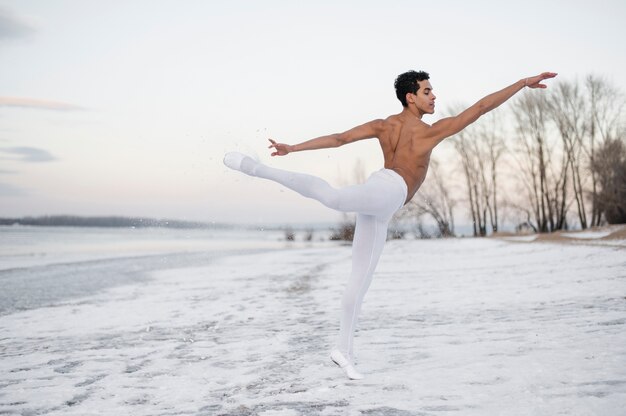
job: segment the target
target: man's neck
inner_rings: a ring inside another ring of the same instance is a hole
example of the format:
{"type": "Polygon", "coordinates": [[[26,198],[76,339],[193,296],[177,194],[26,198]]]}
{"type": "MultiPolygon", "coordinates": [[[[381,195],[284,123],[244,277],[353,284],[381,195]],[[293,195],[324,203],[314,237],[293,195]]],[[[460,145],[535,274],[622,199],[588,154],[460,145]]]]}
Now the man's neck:
{"type": "Polygon", "coordinates": [[[418,109],[414,109],[410,107],[404,107],[402,113],[403,114],[408,117],[412,118],[416,118],[420,120],[422,119],[423,113],[421,113],[418,109]]]}

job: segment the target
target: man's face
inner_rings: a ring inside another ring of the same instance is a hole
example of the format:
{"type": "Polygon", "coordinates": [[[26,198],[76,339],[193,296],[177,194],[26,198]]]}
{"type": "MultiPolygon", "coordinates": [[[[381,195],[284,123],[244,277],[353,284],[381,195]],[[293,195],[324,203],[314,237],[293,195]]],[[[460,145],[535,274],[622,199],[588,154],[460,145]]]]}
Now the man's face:
{"type": "Polygon", "coordinates": [[[417,92],[417,94],[413,94],[409,93],[407,96],[407,101],[409,106],[413,106],[420,114],[433,114],[435,109],[435,100],[436,98],[432,91],[432,87],[428,79],[423,81],[418,81],[420,87],[417,92]]]}

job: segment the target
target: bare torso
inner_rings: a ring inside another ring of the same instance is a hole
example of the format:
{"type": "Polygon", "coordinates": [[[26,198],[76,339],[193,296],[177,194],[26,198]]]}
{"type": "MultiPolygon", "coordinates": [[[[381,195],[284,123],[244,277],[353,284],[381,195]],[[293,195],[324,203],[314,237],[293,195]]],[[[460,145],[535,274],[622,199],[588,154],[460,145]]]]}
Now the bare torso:
{"type": "Polygon", "coordinates": [[[426,176],[430,159],[431,152],[438,142],[428,137],[425,133],[430,126],[409,113],[404,112],[390,117],[382,121],[378,137],[384,156],[384,167],[395,171],[405,179],[408,190],[406,202],[410,201],[420,187],[426,176]]]}

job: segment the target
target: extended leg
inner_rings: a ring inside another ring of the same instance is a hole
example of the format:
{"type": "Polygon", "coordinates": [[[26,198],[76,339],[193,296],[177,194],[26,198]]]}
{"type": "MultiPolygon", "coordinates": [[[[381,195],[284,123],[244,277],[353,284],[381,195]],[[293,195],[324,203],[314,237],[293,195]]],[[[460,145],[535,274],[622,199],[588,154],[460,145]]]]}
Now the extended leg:
{"type": "Polygon", "coordinates": [[[270,167],[240,153],[232,152],[225,155],[224,163],[229,167],[249,175],[271,180],[297,192],[302,195],[316,200],[328,207],[343,212],[356,212],[381,216],[387,215],[391,216],[397,207],[389,204],[389,199],[386,195],[385,190],[389,185],[383,181],[372,179],[363,184],[351,186],[340,189],[334,188],[322,179],[311,175],[287,171],[270,167]]]}

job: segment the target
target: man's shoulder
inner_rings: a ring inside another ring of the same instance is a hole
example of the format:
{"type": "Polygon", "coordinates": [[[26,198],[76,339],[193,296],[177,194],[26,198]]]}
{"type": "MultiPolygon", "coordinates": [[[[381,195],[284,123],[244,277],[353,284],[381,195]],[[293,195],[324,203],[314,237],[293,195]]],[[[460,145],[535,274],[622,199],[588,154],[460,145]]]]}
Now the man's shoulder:
{"type": "Polygon", "coordinates": [[[378,120],[380,124],[381,127],[386,128],[394,126],[403,124],[403,122],[399,114],[395,114],[387,117],[388,118],[380,119],[378,120]]]}
{"type": "Polygon", "coordinates": [[[384,119],[383,121],[388,122],[400,122],[401,120],[400,114],[393,114],[384,119]]]}
{"type": "Polygon", "coordinates": [[[389,126],[404,126],[408,127],[412,130],[419,130],[430,129],[431,125],[419,119],[415,118],[408,119],[408,118],[402,116],[402,114],[395,114],[389,116],[385,119],[380,120],[382,125],[389,126]]]}

